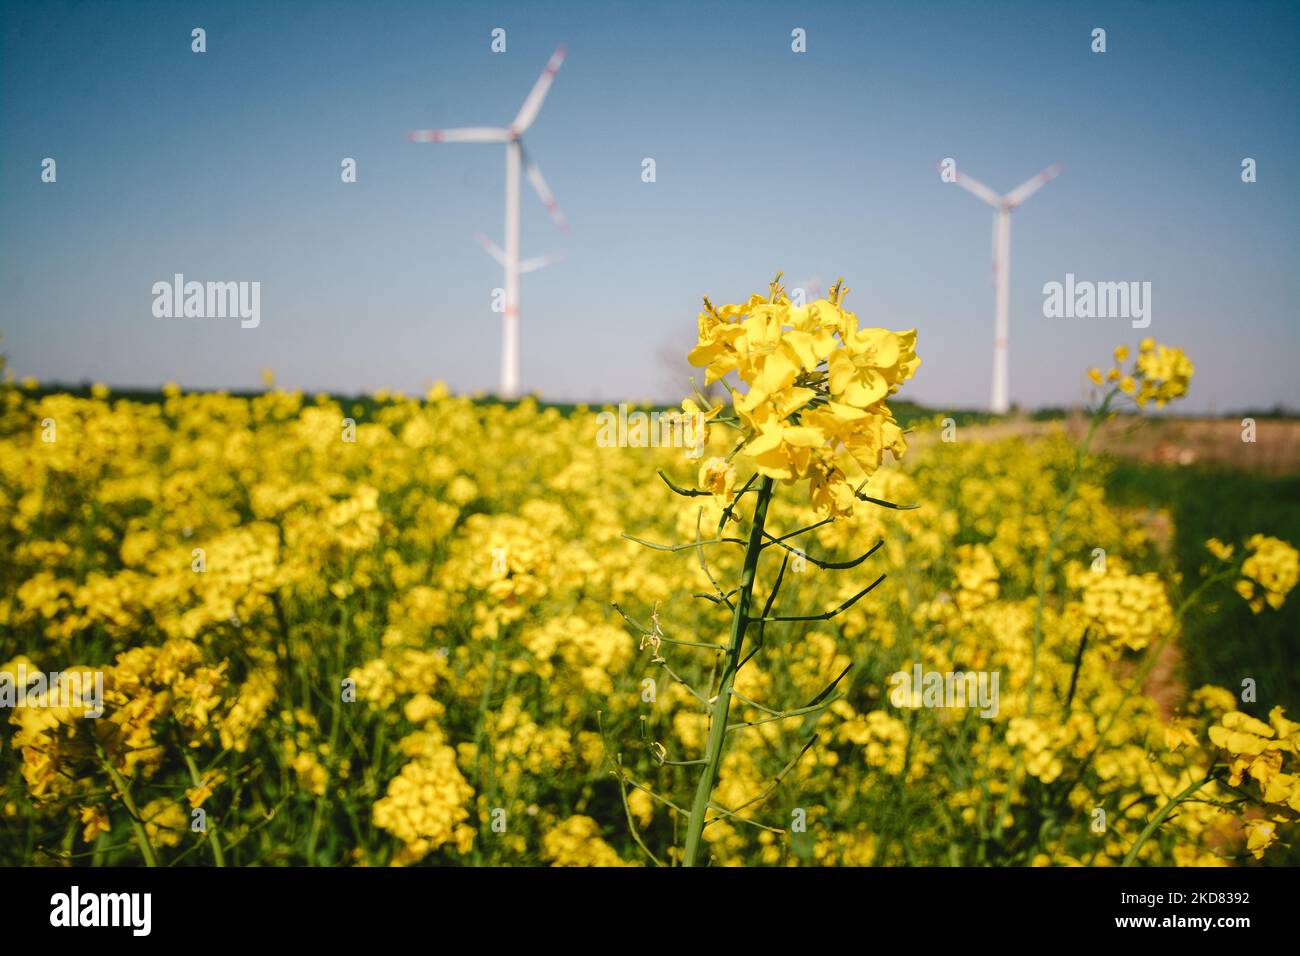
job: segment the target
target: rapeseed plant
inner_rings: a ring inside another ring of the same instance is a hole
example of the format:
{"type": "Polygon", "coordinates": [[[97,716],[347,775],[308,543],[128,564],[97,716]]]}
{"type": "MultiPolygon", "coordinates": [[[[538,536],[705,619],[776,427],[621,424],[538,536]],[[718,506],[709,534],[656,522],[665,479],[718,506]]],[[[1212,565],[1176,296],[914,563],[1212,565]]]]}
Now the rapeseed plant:
{"type": "MultiPolygon", "coordinates": [[[[856,502],[870,500],[861,490],[881,464],[886,448],[901,457],[906,447],[902,432],[885,403],[916,370],[915,331],[899,333],[859,326],[857,315],[842,308],[847,289],[838,281],[827,297],[802,306],[791,303],[777,275],[765,297],[755,293],[746,303],[715,307],[706,296],[698,321],[699,341],[688,357],[693,365],[706,367],[705,383],[723,382],[732,398],[732,414],[708,413],[711,427],[729,426],[739,434],[729,455],[708,460],[699,471],[700,494],[711,494],[723,508],[715,539],[693,544],[707,573],[704,549],[708,544],[744,544],[744,554],[738,585],[725,593],[709,573],[717,593],[705,597],[731,611],[731,626],[726,645],[713,649],[722,655],[719,677],[707,694],[687,688],[708,707],[707,735],[701,758],[683,763],[702,767],[686,823],[681,865],[694,866],[700,857],[702,835],[711,810],[732,819],[750,821],[711,799],[726,755],[727,734],[770,722],[815,714],[831,705],[838,678],[803,707],[779,711],[749,700],[735,688],[738,671],[761,649],[768,624],[830,619],[848,609],[883,580],[883,576],[833,610],[820,614],[794,616],[771,613],[794,547],[785,543],[853,511],[856,502]],[[777,537],[765,530],[776,481],[788,486],[805,480],[813,507],[827,515],[822,521],[777,537]],[[750,609],[761,552],[774,545],[787,552],[764,608],[757,615],[750,609]],[[730,523],[746,524],[736,512],[740,497],[752,491],[755,499],[745,539],[723,537],[730,523]],[[728,725],[733,697],[766,712],[766,718],[728,725]],[[735,459],[754,472],[739,492],[735,490],[735,459]],[[732,371],[746,388],[742,393],[726,379],[732,371]],[[755,649],[742,658],[752,625],[755,649]]],[[[817,561],[823,569],[854,567],[872,553],[841,565],[817,561]]],[[[696,493],[673,488],[687,498],[696,493]]]]}

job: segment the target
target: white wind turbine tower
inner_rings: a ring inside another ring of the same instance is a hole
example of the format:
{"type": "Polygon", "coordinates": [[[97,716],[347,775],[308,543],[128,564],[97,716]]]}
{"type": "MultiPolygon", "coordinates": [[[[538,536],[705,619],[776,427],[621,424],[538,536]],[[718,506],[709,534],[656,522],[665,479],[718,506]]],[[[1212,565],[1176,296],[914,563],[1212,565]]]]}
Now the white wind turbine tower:
{"type": "Polygon", "coordinates": [[[556,255],[519,261],[519,196],[521,163],[532,186],[560,228],[567,229],[567,224],[539,169],[523,150],[521,137],[534,121],[558,70],[565,59],[566,51],[562,45],[552,55],[510,126],[505,128],[483,127],[437,130],[415,130],[407,134],[412,142],[441,142],[504,143],[506,147],[505,220],[505,247],[503,251],[486,239],[479,239],[486,250],[503,266],[505,277],[505,309],[503,317],[503,340],[500,393],[502,398],[515,398],[519,391],[519,335],[518,278],[521,272],[533,271],[557,260],[556,255]]]}
{"type": "Polygon", "coordinates": [[[1013,210],[1049,181],[1059,175],[1062,167],[1058,162],[1006,194],[1001,196],[983,183],[957,172],[955,182],[995,209],[993,229],[993,275],[995,283],[995,334],[991,410],[995,413],[1005,413],[1009,407],[1008,366],[1007,346],[1009,319],[1010,237],[1010,215],[1013,210]]]}

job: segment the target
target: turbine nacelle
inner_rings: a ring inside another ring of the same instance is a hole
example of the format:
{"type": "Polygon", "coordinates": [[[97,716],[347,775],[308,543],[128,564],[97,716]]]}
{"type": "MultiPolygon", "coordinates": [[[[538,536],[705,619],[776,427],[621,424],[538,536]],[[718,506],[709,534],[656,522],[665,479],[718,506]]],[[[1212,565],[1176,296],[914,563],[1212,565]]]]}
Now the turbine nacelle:
{"type": "MultiPolygon", "coordinates": [[[[525,274],[545,267],[563,260],[565,256],[565,252],[560,252],[521,260],[518,267],[519,274],[525,274]]],[[[489,256],[500,265],[505,266],[506,262],[504,251],[487,237],[481,233],[476,233],[474,238],[489,256]]]]}
{"type": "Polygon", "coordinates": [[[1004,195],[1000,195],[983,183],[958,171],[954,181],[975,196],[996,209],[1009,212],[1015,209],[1047,183],[1058,176],[1064,167],[1058,163],[1049,167],[1004,195]]]}

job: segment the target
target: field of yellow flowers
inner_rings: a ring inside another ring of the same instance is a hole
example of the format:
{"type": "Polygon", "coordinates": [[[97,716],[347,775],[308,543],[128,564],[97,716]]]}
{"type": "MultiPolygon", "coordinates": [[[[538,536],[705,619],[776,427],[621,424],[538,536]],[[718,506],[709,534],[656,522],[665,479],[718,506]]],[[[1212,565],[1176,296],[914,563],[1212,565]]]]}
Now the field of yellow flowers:
{"type": "MultiPolygon", "coordinates": [[[[1198,865],[1251,863],[1284,851],[1300,815],[1300,729],[1279,701],[1255,700],[1234,683],[1190,689],[1172,704],[1147,695],[1144,679],[1205,598],[1244,600],[1262,615],[1281,606],[1297,579],[1297,551],[1262,530],[1248,541],[1208,541],[1200,580],[1162,576],[1148,533],[1104,500],[1105,464],[1065,437],[969,443],[924,420],[905,435],[883,404],[916,369],[916,335],[860,328],[837,296],[796,309],[775,284],[766,296],[704,312],[694,362],[732,389],[725,409],[690,400],[685,411],[708,418],[706,448],[608,447],[597,441],[597,410],[480,403],[436,388],[422,398],[386,395],[364,405],[274,390],[250,398],[167,389],[159,402],[48,394],[8,384],[0,392],[0,674],[86,674],[80,701],[34,695],[4,711],[0,751],[0,864],[266,865],[1198,865]],[[919,686],[900,693],[897,674],[997,674],[994,707],[963,706],[919,686]],[[98,718],[83,690],[103,675],[98,718]]],[[[1145,341],[1132,364],[1119,348],[1113,372],[1094,371],[1099,421],[1127,399],[1163,404],[1185,391],[1192,367],[1179,352],[1145,341]]]]}

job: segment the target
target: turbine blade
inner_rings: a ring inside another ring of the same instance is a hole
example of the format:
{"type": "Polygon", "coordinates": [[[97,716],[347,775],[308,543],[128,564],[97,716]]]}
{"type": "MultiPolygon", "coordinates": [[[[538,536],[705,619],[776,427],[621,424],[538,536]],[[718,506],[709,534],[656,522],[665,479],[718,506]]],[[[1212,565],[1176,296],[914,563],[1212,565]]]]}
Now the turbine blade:
{"type": "Polygon", "coordinates": [[[963,174],[958,170],[955,182],[962,187],[991,206],[997,207],[1002,204],[1002,198],[993,190],[981,182],[963,174]]]}
{"type": "Polygon", "coordinates": [[[564,256],[563,252],[548,255],[530,258],[522,261],[519,266],[520,273],[525,273],[532,272],[563,260],[564,256]]]}
{"type": "Polygon", "coordinates": [[[567,231],[568,225],[566,220],[538,167],[532,160],[528,153],[521,148],[526,174],[531,185],[560,229],[567,231]]]}
{"type": "Polygon", "coordinates": [[[1061,164],[1057,163],[1046,169],[1007,194],[1005,201],[1008,207],[1013,208],[1024,202],[1027,198],[1037,191],[1045,184],[1059,175],[1063,168],[1061,164]]]}
{"type": "Polygon", "coordinates": [[[562,45],[553,53],[535,84],[523,103],[519,112],[509,130],[516,136],[526,131],[535,119],[554,79],[567,54],[566,48],[562,45]]]}
{"type": "Polygon", "coordinates": [[[505,256],[503,251],[494,243],[484,235],[480,233],[476,233],[475,238],[487,253],[499,264],[504,266],[505,262],[505,256]]]}
{"type": "Polygon", "coordinates": [[[432,130],[414,130],[407,133],[408,141],[425,143],[430,142],[506,142],[510,140],[510,131],[506,129],[485,127],[432,130]]]}

